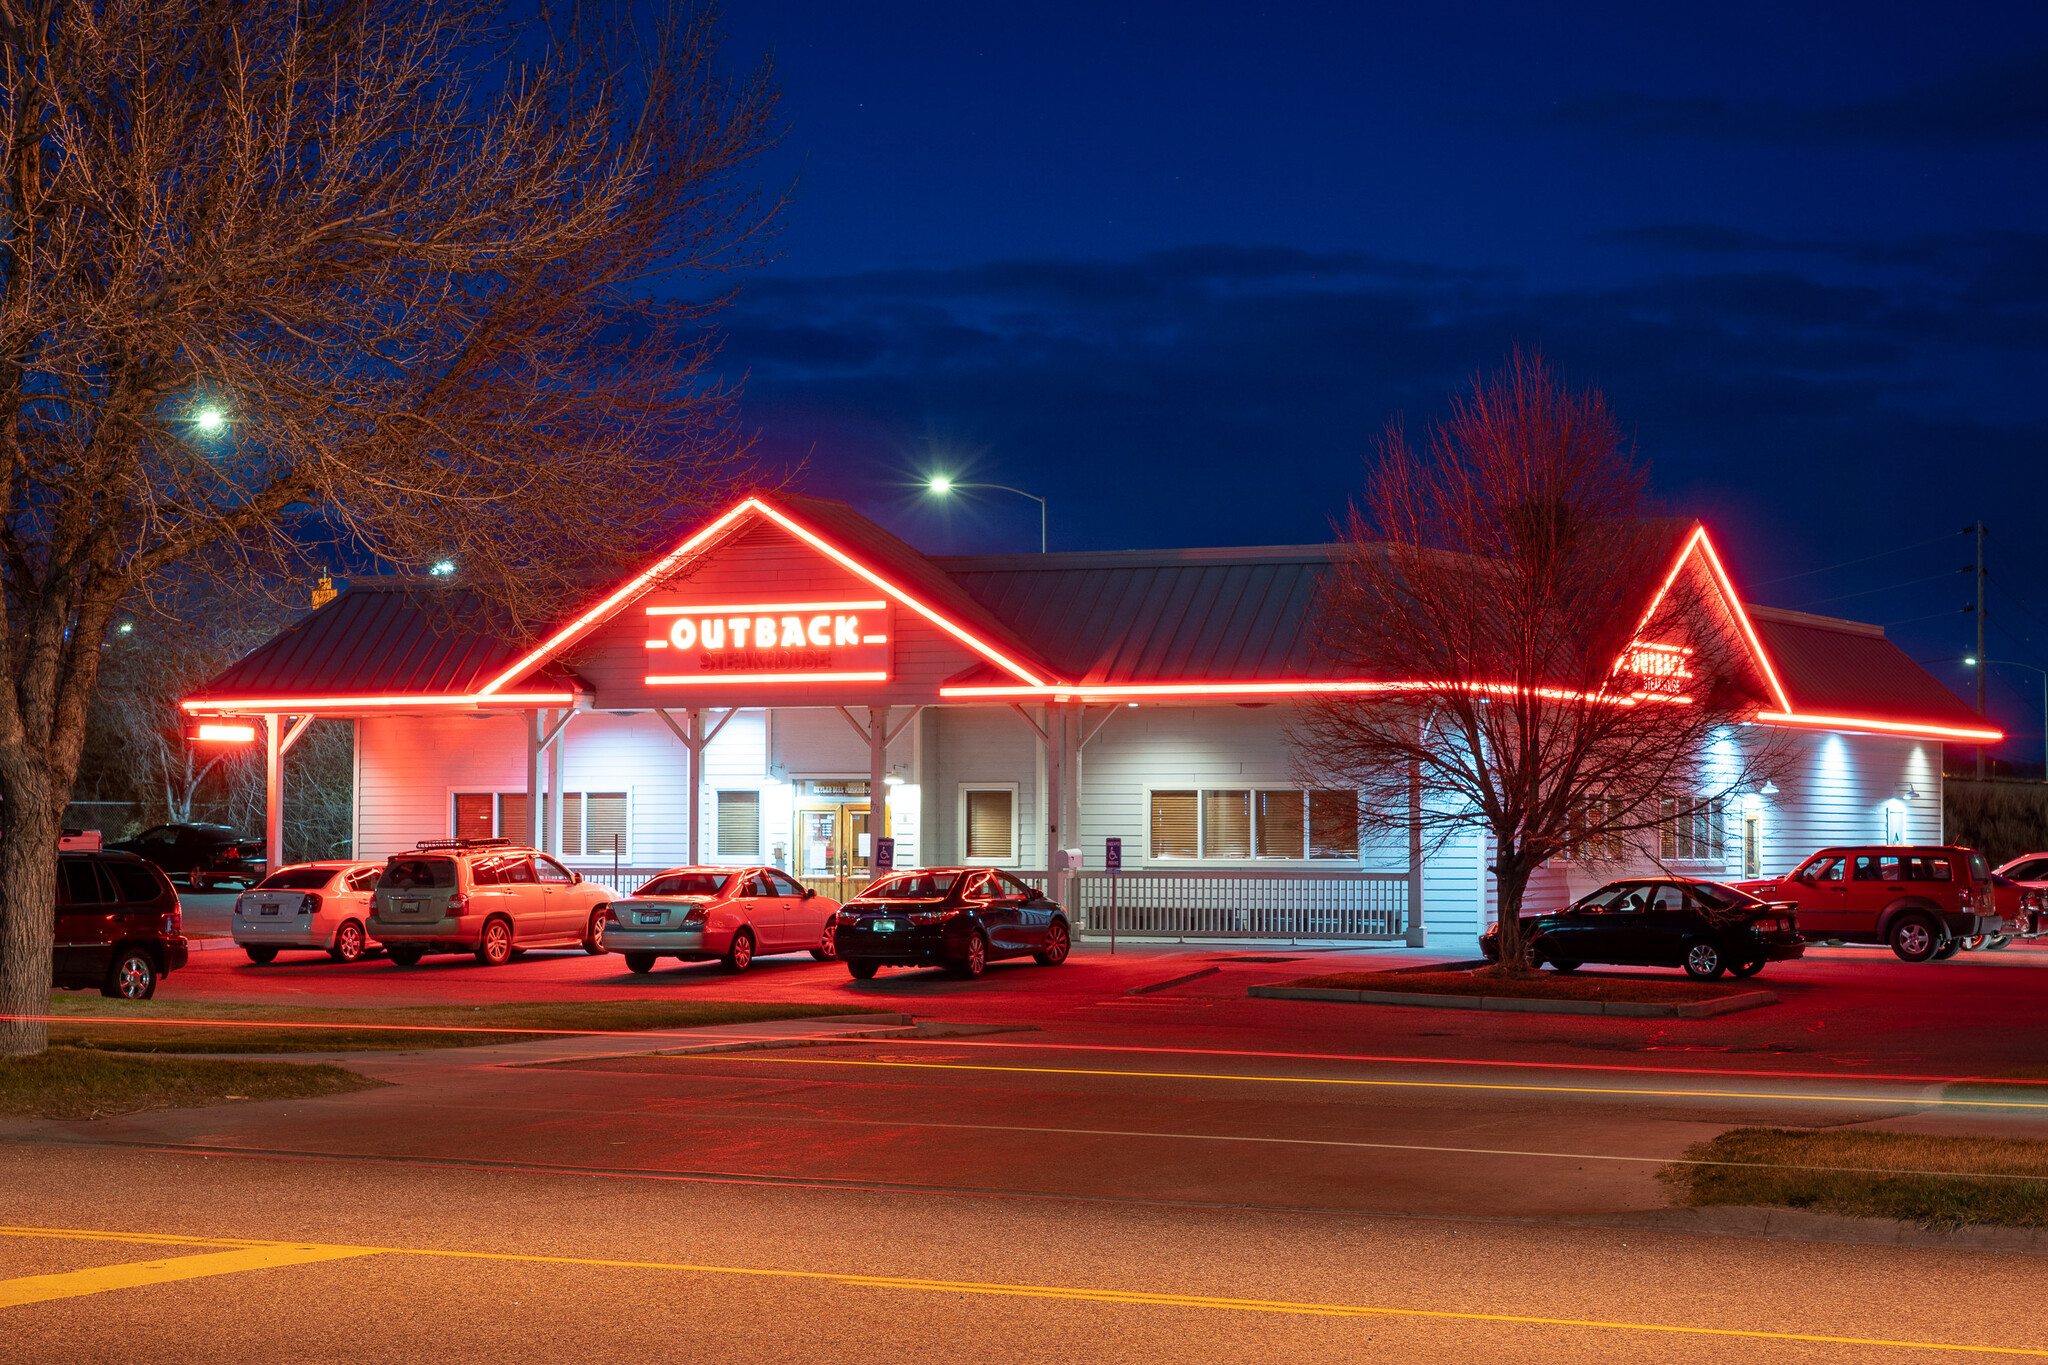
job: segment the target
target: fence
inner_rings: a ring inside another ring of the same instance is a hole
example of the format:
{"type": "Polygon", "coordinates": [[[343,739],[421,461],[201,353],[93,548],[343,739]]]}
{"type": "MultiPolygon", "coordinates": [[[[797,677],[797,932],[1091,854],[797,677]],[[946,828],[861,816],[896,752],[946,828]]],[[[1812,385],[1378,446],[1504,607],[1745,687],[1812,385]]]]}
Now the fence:
{"type": "Polygon", "coordinates": [[[1091,870],[1069,876],[1068,905],[1084,934],[1106,936],[1111,932],[1111,881],[1115,881],[1117,931],[1121,934],[1186,938],[1273,938],[1347,940],[1406,939],[1420,926],[1411,921],[1411,881],[1407,872],[1244,871],[1131,871],[1115,876],[1091,870]]]}

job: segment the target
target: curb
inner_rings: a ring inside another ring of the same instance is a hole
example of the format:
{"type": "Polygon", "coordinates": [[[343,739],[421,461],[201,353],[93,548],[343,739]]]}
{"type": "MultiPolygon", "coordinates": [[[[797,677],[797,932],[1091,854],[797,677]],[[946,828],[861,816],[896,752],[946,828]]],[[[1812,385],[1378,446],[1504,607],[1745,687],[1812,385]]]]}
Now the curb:
{"type": "Polygon", "coordinates": [[[1141,995],[1163,990],[1209,976],[1221,972],[1221,967],[1211,966],[1164,981],[1127,988],[1124,993],[1128,995],[1141,995]]]}
{"type": "Polygon", "coordinates": [[[1763,991],[1741,993],[1704,1001],[1678,1004],[1623,1001],[1556,1000],[1258,985],[1247,988],[1250,996],[1263,998],[1505,1012],[1659,1018],[1703,1018],[1778,1003],[1775,994],[1763,991]]]}
{"type": "Polygon", "coordinates": [[[1576,1226],[1631,1229],[1772,1240],[1843,1243],[1957,1251],[1985,1251],[2048,1257],[2048,1229],[1974,1225],[1949,1230],[1929,1228],[1907,1220],[1855,1217],[1779,1207],[1731,1205],[1671,1208],[1646,1212],[1571,1216],[1549,1220],[1576,1226]]]}

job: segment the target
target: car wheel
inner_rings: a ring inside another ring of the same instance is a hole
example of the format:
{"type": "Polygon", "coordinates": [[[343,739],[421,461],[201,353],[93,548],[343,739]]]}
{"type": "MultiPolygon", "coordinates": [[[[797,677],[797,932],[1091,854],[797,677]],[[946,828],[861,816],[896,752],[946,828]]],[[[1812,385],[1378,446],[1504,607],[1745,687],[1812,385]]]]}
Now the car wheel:
{"type": "Polygon", "coordinates": [[[604,945],[604,937],[608,908],[604,906],[598,906],[592,912],[583,943],[584,950],[590,955],[601,955],[607,951],[604,945]]]}
{"type": "Polygon", "coordinates": [[[195,874],[188,874],[187,880],[190,890],[196,893],[204,893],[209,892],[213,889],[210,881],[195,874]]]}
{"type": "Polygon", "coordinates": [[[1550,965],[1553,970],[1562,973],[1576,972],[1583,964],[1577,961],[1550,959],[1550,965]]]}
{"type": "Polygon", "coordinates": [[[481,965],[498,966],[507,964],[513,956],[512,927],[505,919],[493,917],[484,924],[479,944],[474,954],[481,965]]]}
{"type": "Polygon", "coordinates": [[[148,1000],[154,995],[159,975],[155,962],[147,953],[139,949],[127,949],[117,954],[110,965],[100,993],[105,997],[132,1000],[148,1000]]]}
{"type": "Polygon", "coordinates": [[[424,955],[421,950],[410,948],[387,947],[387,956],[394,966],[410,968],[418,964],[424,955]]]}
{"type": "Polygon", "coordinates": [[[1932,960],[1946,960],[1955,956],[1962,950],[1962,944],[1960,940],[1951,938],[1932,954],[1932,960]]]}
{"type": "Polygon", "coordinates": [[[1980,934],[1964,937],[1958,940],[1961,950],[1973,951],[1983,948],[1989,936],[1980,934]]]}
{"type": "Polygon", "coordinates": [[[1041,965],[1056,966],[1064,962],[1070,953],[1071,944],[1066,924],[1056,921],[1048,927],[1044,949],[1033,954],[1035,960],[1041,965]]]}
{"type": "Polygon", "coordinates": [[[963,957],[947,963],[947,969],[952,975],[964,979],[977,979],[983,975],[987,962],[987,941],[978,930],[970,935],[963,957]]]}
{"type": "Polygon", "coordinates": [[[1727,968],[1722,953],[1718,946],[1710,942],[1703,941],[1694,943],[1686,949],[1683,966],[1688,976],[1696,980],[1709,981],[1719,978],[1727,968]]]}
{"type": "Polygon", "coordinates": [[[245,953],[252,962],[258,964],[268,964],[274,961],[279,951],[276,947],[245,947],[245,953]]]}
{"type": "Polygon", "coordinates": [[[852,977],[861,980],[867,980],[872,979],[877,975],[879,964],[872,962],[847,962],[847,967],[852,977]]]}
{"type": "Polygon", "coordinates": [[[333,946],[329,950],[330,957],[336,962],[351,963],[361,959],[366,949],[366,937],[360,924],[352,919],[344,922],[337,930],[333,946]]]}
{"type": "Polygon", "coordinates": [[[2011,935],[2004,934],[1990,935],[1985,944],[1986,950],[1993,951],[2001,950],[2007,947],[2013,940],[2011,935]]]}
{"type": "Polygon", "coordinates": [[[657,955],[650,952],[627,952],[623,955],[626,964],[630,971],[641,974],[651,971],[657,959],[657,955]]]}
{"type": "Polygon", "coordinates": [[[750,929],[742,928],[736,932],[722,961],[725,971],[736,974],[747,971],[753,960],[756,945],[750,929]]]}
{"type": "Polygon", "coordinates": [[[818,961],[829,961],[837,959],[834,917],[828,917],[823,927],[819,945],[810,950],[811,956],[818,961]]]}
{"type": "Polygon", "coordinates": [[[1889,943],[1894,953],[1900,960],[1913,963],[1925,962],[1933,957],[1940,945],[1935,925],[1922,915],[1906,915],[1895,922],[1889,934],[1889,943]]]}
{"type": "Polygon", "coordinates": [[[1730,968],[1732,974],[1740,978],[1751,978],[1760,973],[1766,964],[1765,960],[1757,959],[1736,965],[1730,968]]]}

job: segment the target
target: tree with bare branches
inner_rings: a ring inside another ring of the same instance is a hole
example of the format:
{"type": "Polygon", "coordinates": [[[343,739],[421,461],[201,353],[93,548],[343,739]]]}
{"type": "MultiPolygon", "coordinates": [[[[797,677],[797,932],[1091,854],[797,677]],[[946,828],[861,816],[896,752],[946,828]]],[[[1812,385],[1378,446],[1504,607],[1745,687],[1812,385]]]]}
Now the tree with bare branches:
{"type": "Polygon", "coordinates": [[[1298,709],[1294,734],[1299,766],[1312,784],[1358,787],[1364,820],[1388,832],[1405,828],[1418,802],[1427,838],[1438,841],[1477,826],[1491,842],[1504,971],[1524,970],[1519,914],[1532,873],[1552,859],[1596,851],[1609,858],[1646,845],[1676,800],[1718,802],[1776,771],[1772,745],[1736,733],[1764,698],[1719,598],[1688,580],[1663,583],[1692,527],[1647,516],[1646,476],[1598,392],[1569,392],[1542,359],[1517,353],[1501,371],[1475,383],[1417,451],[1397,424],[1383,436],[1362,500],[1348,512],[1344,554],[1326,579],[1319,605],[1322,650],[1344,671],[1385,689],[1321,695],[1298,709]]]}
{"type": "MultiPolygon", "coordinates": [[[[0,678],[0,1016],[47,1013],[56,844],[111,623],[175,576],[257,588],[304,567],[306,546],[410,571],[444,559],[521,622],[542,617],[578,586],[644,556],[678,517],[725,493],[743,465],[729,391],[713,381],[711,319],[735,271],[755,261],[780,201],[750,187],[753,163],[778,134],[770,73],[723,74],[713,14],[687,9],[641,24],[583,14],[518,32],[502,28],[491,0],[0,0],[0,678]]],[[[0,1020],[0,1055],[40,1050],[41,1025],[0,1020]]]]}

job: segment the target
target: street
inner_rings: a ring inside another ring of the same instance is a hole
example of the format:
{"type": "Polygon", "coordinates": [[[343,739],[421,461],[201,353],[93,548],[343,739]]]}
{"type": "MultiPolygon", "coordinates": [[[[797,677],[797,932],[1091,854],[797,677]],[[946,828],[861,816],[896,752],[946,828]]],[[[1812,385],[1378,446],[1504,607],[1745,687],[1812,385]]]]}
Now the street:
{"type": "Polygon", "coordinates": [[[729,999],[835,999],[904,1009],[926,1035],[777,1047],[773,1024],[739,1031],[748,1049],[637,1056],[617,1036],[347,1058],[388,1087],[327,1099],[161,1111],[86,1123],[9,1122],[0,1278],[46,1295],[7,1310],[24,1348],[83,1358],[316,1359],[584,1357],[609,1361],[715,1352],[729,1359],[1310,1359],[1336,1352],[1397,1360],[1460,1349],[1520,1360],[1913,1360],[1956,1346],[2048,1353],[2027,1286],[2039,1262],[1981,1252],[1694,1235],[1672,1220],[1658,1166],[1730,1125],[1842,1125],[2037,1136],[2048,1130],[2048,1088],[1950,1093],[1946,1081],[2047,1061],[2028,1024],[2048,957],[2028,949],[1913,968],[1877,954],[1823,950],[1764,979],[1782,1004],[1699,1022],[1497,1015],[1248,999],[1245,986],[1318,970],[1419,960],[1428,954],[1137,947],[1114,957],[1089,944],[1060,970],[1000,964],[979,984],[905,971],[857,985],[836,965],[770,958],[739,978],[710,965],[631,976],[613,959],[545,953],[494,971],[455,958],[409,970],[304,958],[255,969],[236,952],[198,952],[161,998],[335,1005],[646,996],[689,989],[729,999]],[[84,1273],[164,1259],[169,1270],[84,1273]],[[108,1242],[107,1233],[199,1241],[108,1242]]]}

